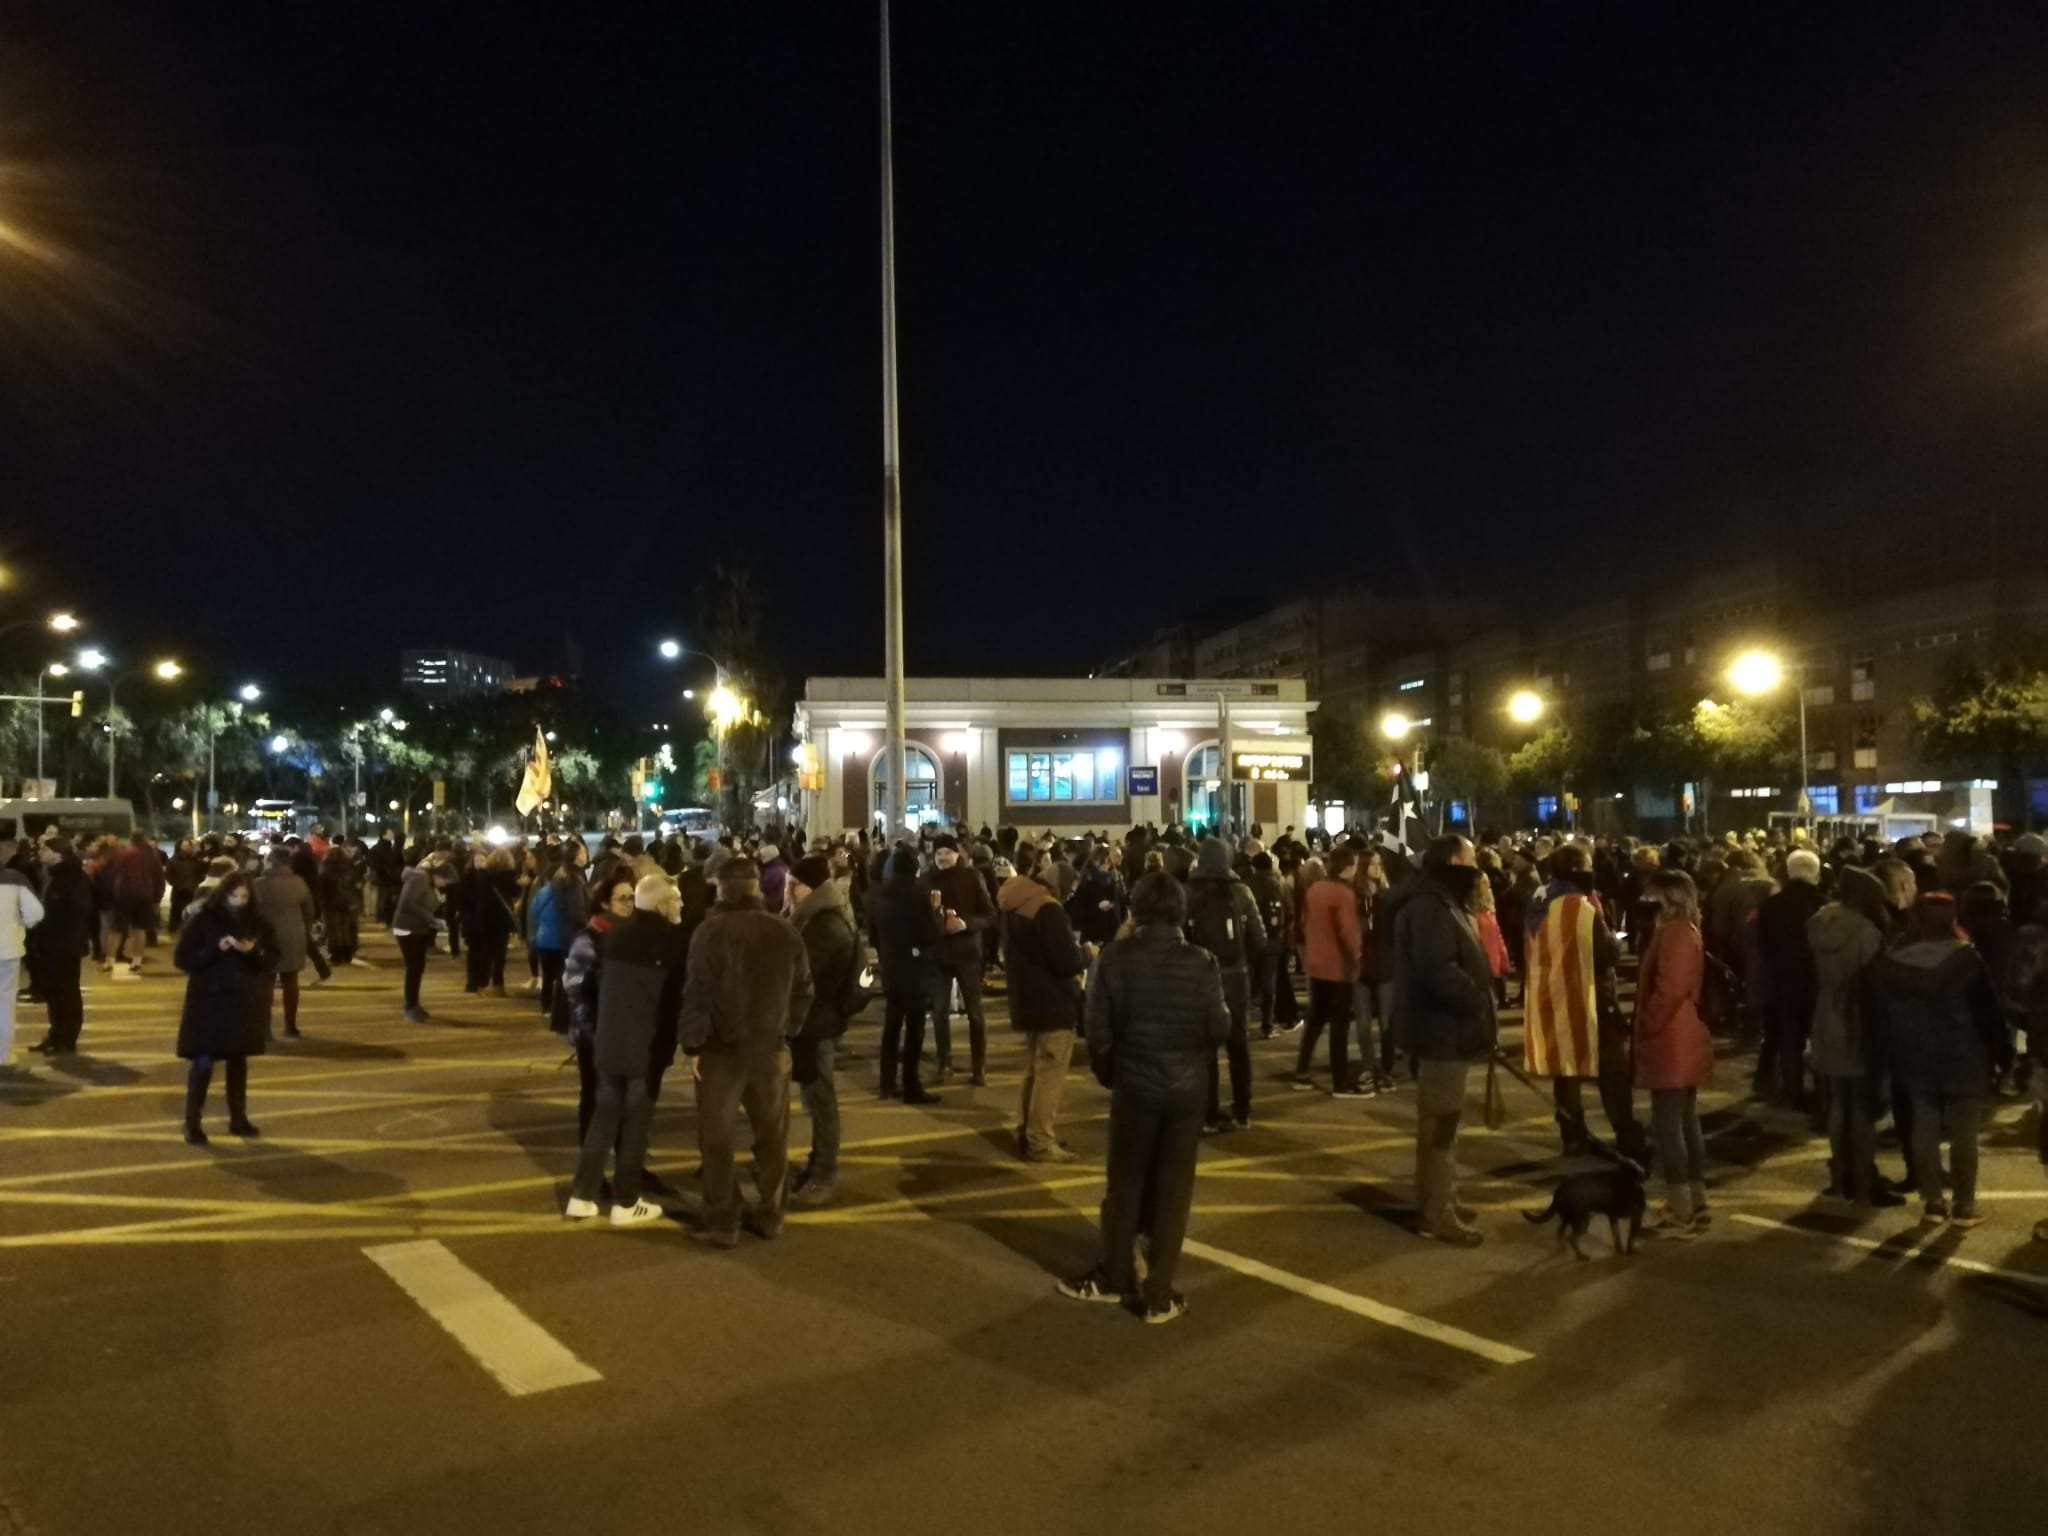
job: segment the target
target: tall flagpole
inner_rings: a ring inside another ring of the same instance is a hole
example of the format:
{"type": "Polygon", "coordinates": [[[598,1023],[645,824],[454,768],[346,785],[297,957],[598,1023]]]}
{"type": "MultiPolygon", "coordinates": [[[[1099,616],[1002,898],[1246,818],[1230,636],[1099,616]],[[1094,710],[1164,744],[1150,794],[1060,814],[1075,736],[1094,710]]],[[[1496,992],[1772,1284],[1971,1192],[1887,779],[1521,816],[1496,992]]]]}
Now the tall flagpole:
{"type": "Polygon", "coordinates": [[[893,217],[893,173],[889,3],[880,0],[881,39],[882,283],[884,431],[886,782],[884,841],[890,841],[904,829],[906,793],[905,700],[901,515],[900,449],[899,445],[893,217]]]}

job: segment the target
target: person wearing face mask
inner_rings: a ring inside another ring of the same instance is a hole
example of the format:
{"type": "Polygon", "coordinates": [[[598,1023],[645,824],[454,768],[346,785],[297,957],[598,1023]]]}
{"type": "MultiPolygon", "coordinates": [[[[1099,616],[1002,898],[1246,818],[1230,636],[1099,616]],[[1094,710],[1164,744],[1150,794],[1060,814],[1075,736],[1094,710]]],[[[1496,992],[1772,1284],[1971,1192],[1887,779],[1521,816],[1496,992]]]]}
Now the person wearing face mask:
{"type": "Polygon", "coordinates": [[[1634,1115],[1629,1064],[1629,1025],[1619,1010],[1616,976],[1619,947],[1593,888],[1593,862],[1582,843],[1565,843],[1551,855],[1551,881],[1529,904],[1525,915],[1526,953],[1524,1064],[1529,1075],[1551,1077],[1564,1156],[1580,1156],[1592,1148],[1583,1101],[1584,1080],[1596,1079],[1603,1107],[1622,1153],[1640,1162],[1648,1160],[1647,1136],[1634,1115]]]}
{"type": "Polygon", "coordinates": [[[971,1084],[985,1085],[987,1036],[983,999],[983,935],[996,926],[996,913],[983,876],[961,856],[956,839],[945,834],[936,840],[929,885],[940,914],[942,937],[937,947],[932,1010],[937,1050],[937,1080],[942,1083],[952,1076],[951,992],[957,982],[969,1030],[971,1084]]]}
{"type": "Polygon", "coordinates": [[[1477,1247],[1484,1238],[1471,1224],[1472,1213],[1456,1201],[1455,1144],[1472,1065],[1489,1057],[1498,1038],[1491,970],[1472,916],[1475,884],[1481,877],[1472,843],[1450,834],[1432,842],[1423,854],[1421,878],[1403,883],[1387,898],[1386,915],[1392,926],[1393,1022],[1399,1042],[1417,1062],[1417,1228],[1422,1234],[1457,1247],[1477,1247]]]}
{"type": "Polygon", "coordinates": [[[264,1053],[268,1032],[271,981],[278,951],[273,934],[253,906],[249,878],[238,871],[225,876],[193,911],[178,939],[174,964],[189,978],[177,1038],[177,1054],[189,1062],[184,1122],[185,1141],[199,1147],[209,1142],[200,1121],[216,1061],[225,1062],[230,1134],[247,1139],[261,1134],[247,1116],[248,1057],[264,1053]]]}

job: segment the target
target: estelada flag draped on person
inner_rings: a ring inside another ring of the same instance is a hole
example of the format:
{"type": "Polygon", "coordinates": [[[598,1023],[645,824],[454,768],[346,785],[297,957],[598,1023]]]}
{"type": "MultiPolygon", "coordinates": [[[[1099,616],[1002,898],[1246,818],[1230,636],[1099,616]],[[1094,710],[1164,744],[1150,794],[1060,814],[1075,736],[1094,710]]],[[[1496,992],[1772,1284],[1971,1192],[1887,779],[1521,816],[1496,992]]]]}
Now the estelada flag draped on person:
{"type": "Polygon", "coordinates": [[[1531,902],[1527,920],[1524,1045],[1525,1069],[1532,1076],[1591,1078],[1598,1076],[1598,1013],[1595,936],[1598,908],[1593,898],[1576,891],[1559,891],[1554,885],[1531,902]]]}
{"type": "Polygon", "coordinates": [[[552,790],[552,773],[545,736],[537,725],[534,752],[525,769],[521,788],[516,799],[517,812],[523,816],[532,814],[534,810],[550,797],[552,790]]]}

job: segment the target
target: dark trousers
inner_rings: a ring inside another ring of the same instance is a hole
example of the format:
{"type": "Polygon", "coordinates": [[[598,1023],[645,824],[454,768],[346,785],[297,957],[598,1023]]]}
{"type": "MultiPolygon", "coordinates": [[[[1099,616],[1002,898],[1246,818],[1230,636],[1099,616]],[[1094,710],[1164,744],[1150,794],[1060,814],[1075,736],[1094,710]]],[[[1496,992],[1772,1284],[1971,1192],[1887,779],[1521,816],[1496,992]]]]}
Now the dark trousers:
{"type": "Polygon", "coordinates": [[[809,1182],[827,1186],[835,1182],[841,1137],[839,1104],[834,1074],[835,1038],[830,1037],[791,1042],[792,1074],[811,1123],[811,1147],[807,1166],[809,1182]]]}
{"type": "Polygon", "coordinates": [[[942,947],[938,976],[933,986],[932,1011],[938,1066],[949,1069],[953,1062],[950,1003],[952,982],[957,979],[969,1028],[971,1070],[978,1073],[985,1068],[987,1040],[979,943],[970,950],[961,940],[964,936],[955,936],[942,947]]]}
{"type": "Polygon", "coordinates": [[[1833,1186],[1839,1194],[1860,1204],[1870,1203],[1876,1186],[1875,1143],[1876,1102],[1872,1083],[1866,1076],[1832,1076],[1821,1079],[1825,1091],[1833,1186]]]}
{"type": "MultiPolygon", "coordinates": [[[[1604,1012],[1598,1023],[1598,1091],[1601,1104],[1621,1151],[1635,1156],[1647,1150],[1647,1138],[1634,1112],[1629,1023],[1621,1014],[1604,1012]]],[[[1554,1078],[1553,1093],[1561,1136],[1568,1151],[1590,1139],[1583,1101],[1583,1078],[1554,1078]]]]}
{"type": "Polygon", "coordinates": [[[585,1133],[572,1191],[577,1198],[594,1201],[598,1196],[607,1157],[612,1159],[614,1204],[629,1207],[639,1200],[653,1106],[645,1078],[599,1073],[596,1080],[594,1110],[585,1133]]]}
{"type": "Polygon", "coordinates": [[[85,1019],[81,985],[82,955],[74,952],[67,954],[44,954],[41,958],[38,981],[44,999],[49,1022],[48,1033],[54,1049],[68,1052],[76,1049],[85,1019]]]}
{"type": "Polygon", "coordinates": [[[1293,976],[1297,968],[1294,949],[1289,948],[1277,956],[1274,977],[1274,1022],[1277,1027],[1291,1027],[1301,1021],[1300,1007],[1293,983],[1293,976]]]}
{"type": "Polygon", "coordinates": [[[880,1088],[883,1093],[920,1089],[920,1060],[924,1040],[928,999],[919,994],[891,994],[886,997],[885,1018],[880,1057],[880,1088]],[[899,1061],[901,1076],[898,1082],[899,1061]]]}
{"type": "Polygon", "coordinates": [[[1755,1087],[1762,1095],[1775,1095],[1786,1104],[1797,1106],[1806,1099],[1805,1057],[1810,1025],[1810,1008],[1773,1007],[1763,1010],[1764,1033],[1756,1064],[1755,1087]]]}
{"type": "Polygon", "coordinates": [[[283,1021],[287,1033],[296,1033],[300,992],[299,976],[295,973],[275,973],[269,978],[266,990],[266,1018],[281,990],[283,1002],[283,1021]]]}
{"type": "Polygon", "coordinates": [[[1923,1203],[1933,1205],[1944,1199],[1940,1142],[1946,1138],[1950,1146],[1950,1177],[1956,1214],[1968,1214],[1975,1210],[1979,1155],[1979,1133],[1984,1107],[1983,1095],[1956,1095],[1916,1084],[1911,1087],[1912,1174],[1923,1203]]]}
{"type": "Polygon", "coordinates": [[[595,1109],[597,1077],[594,1061],[594,1037],[586,1033],[576,1036],[574,1043],[574,1051],[579,1077],[578,1130],[579,1147],[587,1138],[595,1109]]]}
{"type": "Polygon", "coordinates": [[[1256,1012],[1262,1034],[1271,1034],[1274,1024],[1277,991],[1283,980],[1284,956],[1277,946],[1271,943],[1259,959],[1250,977],[1250,990],[1252,1005],[1256,1012]]]}
{"type": "MultiPolygon", "coordinates": [[[[1231,1117],[1239,1121],[1249,1121],[1251,1109],[1252,1066],[1248,1040],[1248,1000],[1249,978],[1243,969],[1221,972],[1222,989],[1230,1018],[1230,1031],[1223,1049],[1228,1062],[1231,1091],[1231,1117]]],[[[1221,1075],[1216,1054],[1212,1051],[1208,1065],[1208,1121],[1213,1124],[1224,1119],[1220,1104],[1221,1075]]]]}
{"type": "Polygon", "coordinates": [[[404,962],[404,1006],[409,1009],[418,1008],[421,982],[432,935],[422,932],[399,935],[397,941],[404,962]]]}
{"type": "Polygon", "coordinates": [[[1348,1048],[1354,988],[1350,981],[1328,981],[1311,978],[1309,984],[1309,1013],[1298,1051],[1297,1076],[1309,1075],[1316,1045],[1327,1027],[1330,1034],[1330,1053],[1334,1087],[1342,1087],[1350,1081],[1348,1048]]]}
{"type": "Polygon", "coordinates": [[[309,938],[307,946],[307,958],[317,974],[323,981],[331,977],[332,967],[320,945],[309,938]]]}
{"type": "Polygon", "coordinates": [[[395,879],[388,882],[380,878],[376,882],[376,901],[375,906],[376,920],[387,927],[391,924],[396,907],[399,891],[399,882],[395,879]]]}
{"type": "Polygon", "coordinates": [[[1164,1307],[1173,1295],[1173,1280],[1189,1222],[1204,1113],[1200,1102],[1158,1104],[1130,1094],[1112,1093],[1106,1191],[1101,1211],[1103,1281],[1119,1295],[1131,1291],[1135,1240],[1142,1226],[1149,1232],[1148,1270],[1142,1296],[1149,1307],[1164,1307]]]}
{"type": "MultiPolygon", "coordinates": [[[[215,1058],[208,1056],[194,1056],[189,1063],[185,1112],[185,1123],[188,1128],[197,1128],[200,1123],[212,1076],[215,1058]]],[[[227,1105],[231,1124],[242,1124],[246,1119],[248,1058],[242,1054],[225,1057],[226,1071],[225,1076],[227,1105]]]]}
{"type": "Polygon", "coordinates": [[[537,957],[540,970],[541,987],[540,998],[541,1010],[544,1016],[551,1015],[556,991],[563,973],[565,961],[565,952],[557,949],[539,949],[529,951],[531,956],[537,957]]]}
{"type": "Polygon", "coordinates": [[[509,936],[470,935],[471,941],[467,962],[467,989],[474,991],[490,986],[503,989],[509,936]]]}
{"type": "Polygon", "coordinates": [[[764,1228],[771,1231],[781,1224],[786,1199],[789,1116],[788,1091],[792,1065],[790,1052],[785,1047],[771,1054],[737,1055],[707,1052],[700,1056],[696,1096],[706,1227],[717,1232],[735,1231],[740,1218],[740,1201],[735,1174],[733,1133],[737,1114],[744,1109],[753,1135],[756,1184],[761,1204],[755,1209],[764,1228]]]}

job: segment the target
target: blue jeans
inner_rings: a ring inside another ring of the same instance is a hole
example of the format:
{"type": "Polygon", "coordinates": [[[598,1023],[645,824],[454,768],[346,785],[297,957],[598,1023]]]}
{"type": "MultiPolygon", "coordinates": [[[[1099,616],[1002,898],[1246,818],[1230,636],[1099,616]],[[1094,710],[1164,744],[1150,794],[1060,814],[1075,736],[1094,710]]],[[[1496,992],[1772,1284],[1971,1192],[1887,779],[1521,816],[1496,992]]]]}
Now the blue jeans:
{"type": "Polygon", "coordinates": [[[1360,1072],[1391,1075],[1395,1044],[1391,1034],[1392,982],[1360,981],[1354,984],[1354,1034],[1360,1060],[1360,1072]]]}

